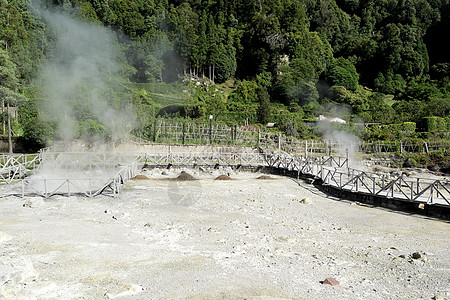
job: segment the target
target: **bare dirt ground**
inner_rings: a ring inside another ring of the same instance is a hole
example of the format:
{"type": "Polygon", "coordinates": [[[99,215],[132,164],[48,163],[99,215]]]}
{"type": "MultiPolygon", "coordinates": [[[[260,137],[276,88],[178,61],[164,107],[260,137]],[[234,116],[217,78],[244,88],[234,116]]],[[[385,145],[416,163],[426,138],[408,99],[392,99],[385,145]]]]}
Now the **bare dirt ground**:
{"type": "Polygon", "coordinates": [[[149,178],[139,177],[128,183],[118,198],[102,196],[91,198],[54,196],[48,199],[11,197],[0,199],[0,299],[279,299],[450,299],[450,223],[443,221],[360,205],[326,196],[309,185],[286,178],[270,175],[273,180],[255,180],[262,174],[185,170],[200,180],[192,181],[163,180],[179,176],[181,170],[155,170],[141,173],[149,178]],[[329,276],[341,283],[334,286],[321,283],[329,276]],[[234,180],[213,180],[225,173],[234,180]]]}

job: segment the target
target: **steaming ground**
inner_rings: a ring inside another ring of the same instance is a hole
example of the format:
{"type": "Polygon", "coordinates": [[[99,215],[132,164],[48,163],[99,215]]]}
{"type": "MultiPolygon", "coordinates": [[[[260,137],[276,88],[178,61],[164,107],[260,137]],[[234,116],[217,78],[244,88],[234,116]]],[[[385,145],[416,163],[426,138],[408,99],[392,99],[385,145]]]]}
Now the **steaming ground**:
{"type": "Polygon", "coordinates": [[[184,182],[164,179],[177,177],[181,171],[154,170],[143,172],[149,179],[129,181],[119,198],[99,197],[92,198],[62,197],[21,199],[13,197],[0,200],[0,294],[5,299],[244,299],[258,296],[293,299],[430,299],[436,296],[441,299],[450,297],[450,259],[448,247],[450,224],[442,221],[358,205],[326,197],[311,186],[285,178],[272,176],[275,180],[256,180],[262,174],[229,172],[232,180],[214,180],[221,172],[186,171],[201,180],[184,182]],[[340,282],[338,286],[325,285],[320,282],[331,276],[340,282]]]}

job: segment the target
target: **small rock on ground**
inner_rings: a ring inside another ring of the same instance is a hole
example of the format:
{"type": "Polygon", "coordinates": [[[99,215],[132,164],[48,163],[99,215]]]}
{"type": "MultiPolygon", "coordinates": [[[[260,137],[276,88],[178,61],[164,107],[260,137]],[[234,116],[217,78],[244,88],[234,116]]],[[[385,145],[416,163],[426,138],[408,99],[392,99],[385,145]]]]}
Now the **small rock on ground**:
{"type": "Polygon", "coordinates": [[[340,284],[341,283],[334,278],[328,277],[330,278],[326,278],[323,282],[323,284],[331,285],[332,286],[336,286],[340,284]]]}

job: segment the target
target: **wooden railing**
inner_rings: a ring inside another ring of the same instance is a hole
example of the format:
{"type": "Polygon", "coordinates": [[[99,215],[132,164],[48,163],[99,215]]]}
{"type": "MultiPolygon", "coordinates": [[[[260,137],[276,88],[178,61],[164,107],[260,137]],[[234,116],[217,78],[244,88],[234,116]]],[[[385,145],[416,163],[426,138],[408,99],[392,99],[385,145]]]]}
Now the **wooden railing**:
{"type": "Polygon", "coordinates": [[[272,167],[292,171],[297,171],[298,174],[309,175],[314,178],[321,179],[323,185],[327,185],[357,193],[379,196],[435,205],[450,205],[450,180],[444,180],[407,177],[403,175],[394,176],[390,174],[378,174],[354,169],[348,167],[349,160],[345,157],[297,157],[284,153],[277,153],[267,157],[267,164],[272,167]]]}
{"type": "Polygon", "coordinates": [[[394,198],[430,204],[450,205],[450,181],[433,179],[407,177],[403,175],[395,176],[389,176],[385,174],[381,175],[374,173],[352,169],[343,169],[324,167],[321,173],[321,177],[323,184],[333,186],[337,188],[354,192],[379,196],[390,198],[394,198]]]}
{"type": "Polygon", "coordinates": [[[258,151],[243,153],[231,152],[223,153],[219,152],[153,153],[123,153],[103,152],[99,153],[81,152],[59,152],[43,151],[39,155],[29,156],[4,156],[0,157],[2,164],[2,174],[0,178],[0,195],[36,195],[47,197],[58,194],[70,195],[78,194],[90,197],[102,194],[117,195],[125,181],[133,177],[137,173],[138,164],[150,166],[168,166],[166,165],[193,167],[198,166],[236,166],[267,167],[293,171],[322,180],[323,184],[352,192],[438,205],[450,205],[450,181],[422,178],[407,177],[403,175],[393,176],[389,174],[378,174],[349,168],[349,157],[333,156],[298,156],[279,151],[273,152],[258,151]],[[44,177],[32,176],[22,178],[26,170],[33,168],[39,169],[41,165],[53,170],[63,170],[77,174],[84,173],[83,178],[71,176],[64,178],[52,178],[52,174],[44,177]],[[95,175],[95,170],[106,170],[113,174],[109,177],[95,175]]]}

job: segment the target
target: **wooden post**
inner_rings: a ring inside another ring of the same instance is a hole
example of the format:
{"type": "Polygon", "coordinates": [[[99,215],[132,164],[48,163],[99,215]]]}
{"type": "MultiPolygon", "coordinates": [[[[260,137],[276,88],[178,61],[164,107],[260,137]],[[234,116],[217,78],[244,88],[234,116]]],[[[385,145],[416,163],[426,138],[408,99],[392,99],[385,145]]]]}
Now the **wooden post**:
{"type": "Polygon", "coordinates": [[[156,132],[157,120],[155,117],[154,128],[153,137],[153,141],[156,142],[156,132]]]}
{"type": "Polygon", "coordinates": [[[164,135],[167,140],[167,124],[165,120],[164,122],[164,135]]]}
{"type": "Polygon", "coordinates": [[[260,141],[260,130],[258,129],[257,143],[257,147],[259,147],[260,141]]]}
{"type": "Polygon", "coordinates": [[[233,129],[233,125],[231,125],[230,130],[231,140],[230,144],[233,144],[234,140],[234,135],[233,137],[234,134],[233,129]]]}
{"type": "Polygon", "coordinates": [[[210,115],[209,130],[209,143],[212,144],[212,119],[210,115]]]}
{"type": "Polygon", "coordinates": [[[345,157],[347,162],[346,163],[348,169],[348,148],[346,148],[345,151],[345,157]]]}
{"type": "Polygon", "coordinates": [[[182,143],[184,146],[185,142],[185,122],[183,122],[182,125],[182,143]]]}
{"type": "Polygon", "coordinates": [[[305,142],[305,158],[308,157],[308,143],[306,139],[305,142]]]}
{"type": "Polygon", "coordinates": [[[281,151],[281,133],[279,133],[278,136],[278,150],[281,151]]]}
{"type": "Polygon", "coordinates": [[[424,142],[424,149],[426,154],[429,154],[429,151],[427,142],[424,142]]]}

